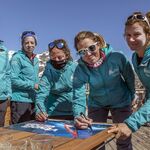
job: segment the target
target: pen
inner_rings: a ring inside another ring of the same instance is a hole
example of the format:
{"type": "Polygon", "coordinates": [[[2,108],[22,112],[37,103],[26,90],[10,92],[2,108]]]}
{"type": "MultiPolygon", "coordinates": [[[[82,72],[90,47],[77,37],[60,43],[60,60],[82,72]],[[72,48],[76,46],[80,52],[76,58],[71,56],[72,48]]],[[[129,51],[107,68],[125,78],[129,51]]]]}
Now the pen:
{"type": "MultiPolygon", "coordinates": [[[[81,112],[80,115],[81,117],[87,120],[89,119],[85,116],[85,114],[81,112]]],[[[88,126],[93,133],[92,125],[88,125],[88,126]]]]}
{"type": "Polygon", "coordinates": [[[45,114],[42,109],[40,104],[38,103],[37,102],[37,106],[41,113],[47,118],[45,115],[45,114]]]}
{"type": "Polygon", "coordinates": [[[106,144],[113,140],[115,137],[112,137],[112,138],[101,144],[98,148],[99,149],[103,148],[106,144]]]}

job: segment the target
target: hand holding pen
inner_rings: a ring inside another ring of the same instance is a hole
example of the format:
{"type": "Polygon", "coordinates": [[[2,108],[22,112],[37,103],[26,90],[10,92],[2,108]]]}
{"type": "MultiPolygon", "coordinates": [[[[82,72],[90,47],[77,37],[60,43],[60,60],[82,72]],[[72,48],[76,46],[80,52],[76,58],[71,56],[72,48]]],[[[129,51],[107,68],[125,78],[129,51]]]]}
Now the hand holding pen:
{"type": "Polygon", "coordinates": [[[40,104],[38,103],[37,102],[37,106],[40,111],[37,115],[36,113],[36,120],[43,122],[47,120],[48,118],[48,114],[47,114],[44,112],[43,111],[40,104]]]}
{"type": "Polygon", "coordinates": [[[81,112],[80,115],[81,117],[91,122],[88,124],[88,128],[89,127],[91,131],[93,131],[91,121],[91,119],[87,118],[84,113],[81,112]]]}
{"type": "Polygon", "coordinates": [[[82,114],[84,113],[80,113],[80,116],[76,117],[75,118],[74,123],[75,121],[75,127],[79,129],[86,129],[91,126],[92,121],[93,120],[89,118],[84,115],[82,114]]]}

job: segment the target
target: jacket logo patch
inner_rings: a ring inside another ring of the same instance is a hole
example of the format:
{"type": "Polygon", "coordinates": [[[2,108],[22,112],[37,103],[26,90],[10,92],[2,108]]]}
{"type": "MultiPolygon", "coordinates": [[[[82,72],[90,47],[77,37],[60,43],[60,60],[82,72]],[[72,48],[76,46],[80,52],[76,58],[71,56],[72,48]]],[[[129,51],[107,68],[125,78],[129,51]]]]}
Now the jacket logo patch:
{"type": "Polygon", "coordinates": [[[144,72],[147,77],[150,77],[150,69],[148,68],[144,68],[144,72]]]}
{"type": "Polygon", "coordinates": [[[115,76],[119,74],[118,69],[112,69],[114,70],[110,69],[109,70],[109,75],[115,76]]]}

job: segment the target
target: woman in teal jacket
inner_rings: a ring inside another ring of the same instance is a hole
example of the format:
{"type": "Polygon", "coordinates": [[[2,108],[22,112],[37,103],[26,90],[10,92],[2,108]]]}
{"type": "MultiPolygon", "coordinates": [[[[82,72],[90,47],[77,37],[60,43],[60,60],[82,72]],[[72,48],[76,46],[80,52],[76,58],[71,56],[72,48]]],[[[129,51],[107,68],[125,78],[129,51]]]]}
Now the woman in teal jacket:
{"type": "Polygon", "coordinates": [[[10,76],[11,74],[9,62],[8,53],[6,48],[3,44],[3,41],[0,40],[0,127],[4,126],[5,117],[8,101],[11,97],[12,92],[11,89],[11,83],[10,76]]]}
{"type": "MultiPolygon", "coordinates": [[[[74,99],[73,108],[74,114],[76,118],[75,121],[75,125],[79,128],[86,128],[90,123],[91,125],[91,120],[86,120],[80,116],[80,112],[85,113],[86,109],[85,100],[82,96],[82,93],[78,91],[82,86],[88,83],[90,88],[88,102],[88,112],[89,118],[93,119],[93,121],[100,122],[107,122],[108,113],[111,112],[113,122],[117,123],[122,122],[131,115],[131,104],[134,97],[135,92],[134,85],[134,74],[131,66],[129,62],[123,54],[119,52],[115,52],[110,45],[106,44],[102,36],[99,35],[99,34],[88,31],[82,31],[77,34],[75,38],[75,47],[80,55],[79,64],[75,72],[74,77],[74,99]]],[[[131,139],[130,137],[125,141],[119,139],[117,142],[117,149],[125,148],[129,150],[132,149],[131,139]]]]}
{"type": "MultiPolygon", "coordinates": [[[[72,107],[73,91],[72,87],[74,70],[76,69],[77,63],[73,61],[71,56],[70,51],[66,42],[64,39],[57,39],[52,42],[48,45],[50,58],[50,61],[47,62],[44,73],[40,81],[39,85],[39,89],[37,93],[36,102],[36,116],[37,120],[42,121],[46,120],[48,116],[52,118],[63,119],[73,119],[72,107]],[[42,112],[40,110],[41,108],[42,112]]],[[[85,88],[83,88],[83,91],[81,88],[81,92],[85,92],[85,88]]]]}
{"type": "Polygon", "coordinates": [[[13,124],[22,122],[34,119],[35,117],[34,109],[35,95],[36,90],[38,90],[38,86],[39,78],[38,80],[39,67],[39,63],[38,59],[34,53],[33,52],[37,44],[35,33],[31,31],[26,31],[24,32],[23,32],[21,37],[22,43],[22,50],[20,50],[14,54],[11,60],[11,71],[12,91],[11,110],[11,120],[13,124]]]}
{"type": "Polygon", "coordinates": [[[109,132],[114,132],[118,133],[117,138],[119,137],[126,138],[130,136],[132,132],[134,132],[138,130],[144,123],[150,122],[150,12],[146,14],[148,15],[146,16],[144,15],[140,12],[136,12],[129,16],[125,24],[125,37],[128,45],[132,51],[136,51],[133,54],[132,59],[133,65],[136,73],[143,84],[146,90],[145,104],[136,112],[134,113],[127,119],[122,124],[118,124],[112,128],[109,132]]]}

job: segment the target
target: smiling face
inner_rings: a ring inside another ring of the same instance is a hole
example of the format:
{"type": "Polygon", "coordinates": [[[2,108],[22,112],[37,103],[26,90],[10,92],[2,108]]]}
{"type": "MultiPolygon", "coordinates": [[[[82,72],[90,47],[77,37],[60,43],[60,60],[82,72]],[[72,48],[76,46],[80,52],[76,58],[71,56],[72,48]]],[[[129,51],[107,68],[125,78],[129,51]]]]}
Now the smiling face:
{"type": "Polygon", "coordinates": [[[136,51],[138,54],[142,54],[143,56],[147,43],[147,37],[145,32],[144,31],[142,26],[137,22],[137,23],[132,24],[134,25],[130,25],[126,26],[125,31],[125,36],[127,43],[131,50],[136,51]]]}
{"type": "Polygon", "coordinates": [[[78,51],[82,50],[87,49],[92,46],[95,45],[95,50],[93,51],[89,51],[87,50],[84,55],[83,57],[82,55],[82,59],[87,63],[90,64],[94,64],[100,59],[100,55],[99,48],[98,44],[95,44],[95,40],[94,42],[93,40],[89,38],[86,38],[80,41],[79,42],[77,45],[78,51]]]}
{"type": "Polygon", "coordinates": [[[31,36],[28,36],[23,39],[23,44],[22,42],[23,46],[22,44],[23,49],[27,55],[31,55],[32,54],[34,50],[36,45],[35,40],[35,38],[31,36]]]}

